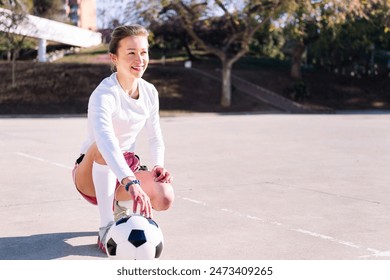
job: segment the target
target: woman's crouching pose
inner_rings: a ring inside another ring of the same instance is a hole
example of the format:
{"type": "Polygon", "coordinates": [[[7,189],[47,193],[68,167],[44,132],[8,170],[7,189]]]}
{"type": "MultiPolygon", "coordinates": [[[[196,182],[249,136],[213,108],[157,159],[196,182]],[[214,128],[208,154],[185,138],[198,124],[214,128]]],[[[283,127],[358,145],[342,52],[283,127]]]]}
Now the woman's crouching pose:
{"type": "Polygon", "coordinates": [[[148,65],[149,60],[148,49],[148,31],[140,25],[118,26],[112,33],[109,49],[109,53],[113,66],[113,74],[103,80],[90,96],[88,107],[88,127],[87,136],[81,148],[81,156],[77,159],[72,175],[77,189],[86,200],[98,206],[100,217],[100,226],[98,240],[99,248],[105,251],[105,237],[112,224],[121,217],[136,212],[147,217],[152,217],[152,209],[159,211],[169,209],[174,199],[174,194],[172,184],[173,177],[164,167],[164,153],[165,149],[159,119],[159,103],[157,90],[153,85],[145,81],[142,76],[148,65]],[[150,150],[152,168],[149,172],[146,167],[140,165],[140,161],[135,152],[135,139],[143,128],[146,128],[150,150]]]}

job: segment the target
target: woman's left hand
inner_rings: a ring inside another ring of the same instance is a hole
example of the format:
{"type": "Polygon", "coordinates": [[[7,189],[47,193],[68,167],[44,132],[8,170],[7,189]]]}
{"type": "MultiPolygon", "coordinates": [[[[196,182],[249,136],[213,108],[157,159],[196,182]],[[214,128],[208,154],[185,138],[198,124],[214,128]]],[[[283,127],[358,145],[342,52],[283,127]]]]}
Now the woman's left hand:
{"type": "Polygon", "coordinates": [[[153,175],[156,182],[166,183],[170,183],[173,181],[173,177],[164,167],[160,166],[155,166],[152,170],[153,175]]]}

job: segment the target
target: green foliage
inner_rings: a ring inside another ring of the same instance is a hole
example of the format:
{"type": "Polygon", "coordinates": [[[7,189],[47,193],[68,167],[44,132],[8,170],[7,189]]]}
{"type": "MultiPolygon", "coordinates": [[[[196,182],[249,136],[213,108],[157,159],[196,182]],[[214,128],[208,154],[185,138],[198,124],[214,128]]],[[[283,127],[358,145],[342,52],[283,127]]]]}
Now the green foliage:
{"type": "Polygon", "coordinates": [[[285,43],[285,38],[282,29],[276,28],[275,27],[274,23],[270,22],[264,25],[264,27],[259,29],[259,31],[255,33],[250,43],[249,48],[249,53],[254,56],[263,57],[274,58],[282,60],[285,58],[285,54],[283,53],[282,48],[285,43]]]}
{"type": "Polygon", "coordinates": [[[33,0],[4,0],[0,1],[0,7],[13,10],[19,10],[24,12],[27,13],[31,12],[33,5],[33,0]]]}
{"type": "Polygon", "coordinates": [[[311,43],[310,47],[310,56],[313,63],[320,67],[324,67],[330,71],[346,67],[358,67],[358,65],[367,68],[373,67],[374,60],[372,60],[375,50],[388,49],[390,41],[390,33],[386,31],[386,26],[384,26],[386,10],[375,10],[362,17],[355,17],[352,15],[347,15],[345,21],[337,26],[329,26],[324,23],[321,31],[321,35],[317,41],[311,43]]]}
{"type": "MultiPolygon", "coordinates": [[[[292,57],[295,65],[292,69],[298,70],[303,58],[301,54],[303,48],[306,49],[307,62],[316,64],[319,67],[324,67],[331,70],[335,67],[348,65],[367,64],[372,63],[372,56],[373,48],[378,49],[389,49],[389,17],[390,13],[389,8],[389,1],[377,0],[367,0],[363,1],[353,0],[348,0],[344,1],[334,0],[313,1],[309,0],[297,0],[290,2],[289,8],[284,16],[278,19],[279,25],[283,32],[286,43],[283,50],[286,55],[292,57]]],[[[295,77],[300,77],[300,73],[295,73],[295,77]]]]}
{"type": "Polygon", "coordinates": [[[64,5],[63,0],[33,0],[33,6],[32,13],[37,16],[55,20],[64,19],[64,15],[63,17],[64,11],[64,5]]]}

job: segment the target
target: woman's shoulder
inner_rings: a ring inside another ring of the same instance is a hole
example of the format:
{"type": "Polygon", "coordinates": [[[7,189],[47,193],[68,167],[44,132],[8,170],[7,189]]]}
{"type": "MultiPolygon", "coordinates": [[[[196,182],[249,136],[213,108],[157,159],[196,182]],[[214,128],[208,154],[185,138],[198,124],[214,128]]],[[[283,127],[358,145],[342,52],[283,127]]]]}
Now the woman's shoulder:
{"type": "Polygon", "coordinates": [[[98,95],[115,96],[117,93],[117,84],[115,80],[115,73],[111,74],[113,75],[107,77],[103,79],[97,87],[96,87],[91,96],[98,95]]]}
{"type": "Polygon", "coordinates": [[[150,82],[146,81],[144,78],[140,78],[140,84],[144,87],[146,88],[155,90],[155,86],[150,82]]]}
{"type": "Polygon", "coordinates": [[[151,83],[141,78],[139,83],[140,91],[143,93],[146,100],[150,100],[150,102],[155,103],[158,98],[158,92],[155,86],[151,83]]]}
{"type": "Polygon", "coordinates": [[[109,76],[103,79],[97,87],[96,90],[102,90],[100,89],[109,90],[115,90],[116,86],[117,86],[116,79],[116,74],[114,73],[109,76]]]}
{"type": "Polygon", "coordinates": [[[90,103],[93,99],[96,102],[101,103],[110,100],[113,102],[117,99],[117,84],[115,81],[115,77],[113,73],[111,76],[107,77],[101,81],[99,85],[98,85],[92,93],[90,97],[90,103]]]}

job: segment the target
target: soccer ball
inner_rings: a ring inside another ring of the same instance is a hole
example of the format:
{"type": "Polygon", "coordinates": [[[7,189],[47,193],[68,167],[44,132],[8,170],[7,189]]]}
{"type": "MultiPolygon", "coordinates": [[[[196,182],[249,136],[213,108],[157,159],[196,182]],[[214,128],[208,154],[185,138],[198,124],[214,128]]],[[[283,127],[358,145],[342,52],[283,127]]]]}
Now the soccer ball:
{"type": "Polygon", "coordinates": [[[106,249],[107,254],[110,259],[127,260],[155,260],[160,258],[163,248],[163,243],[164,243],[162,231],[158,225],[153,219],[149,219],[139,215],[135,215],[123,218],[117,221],[108,231],[106,239],[107,240],[106,249]]]}

